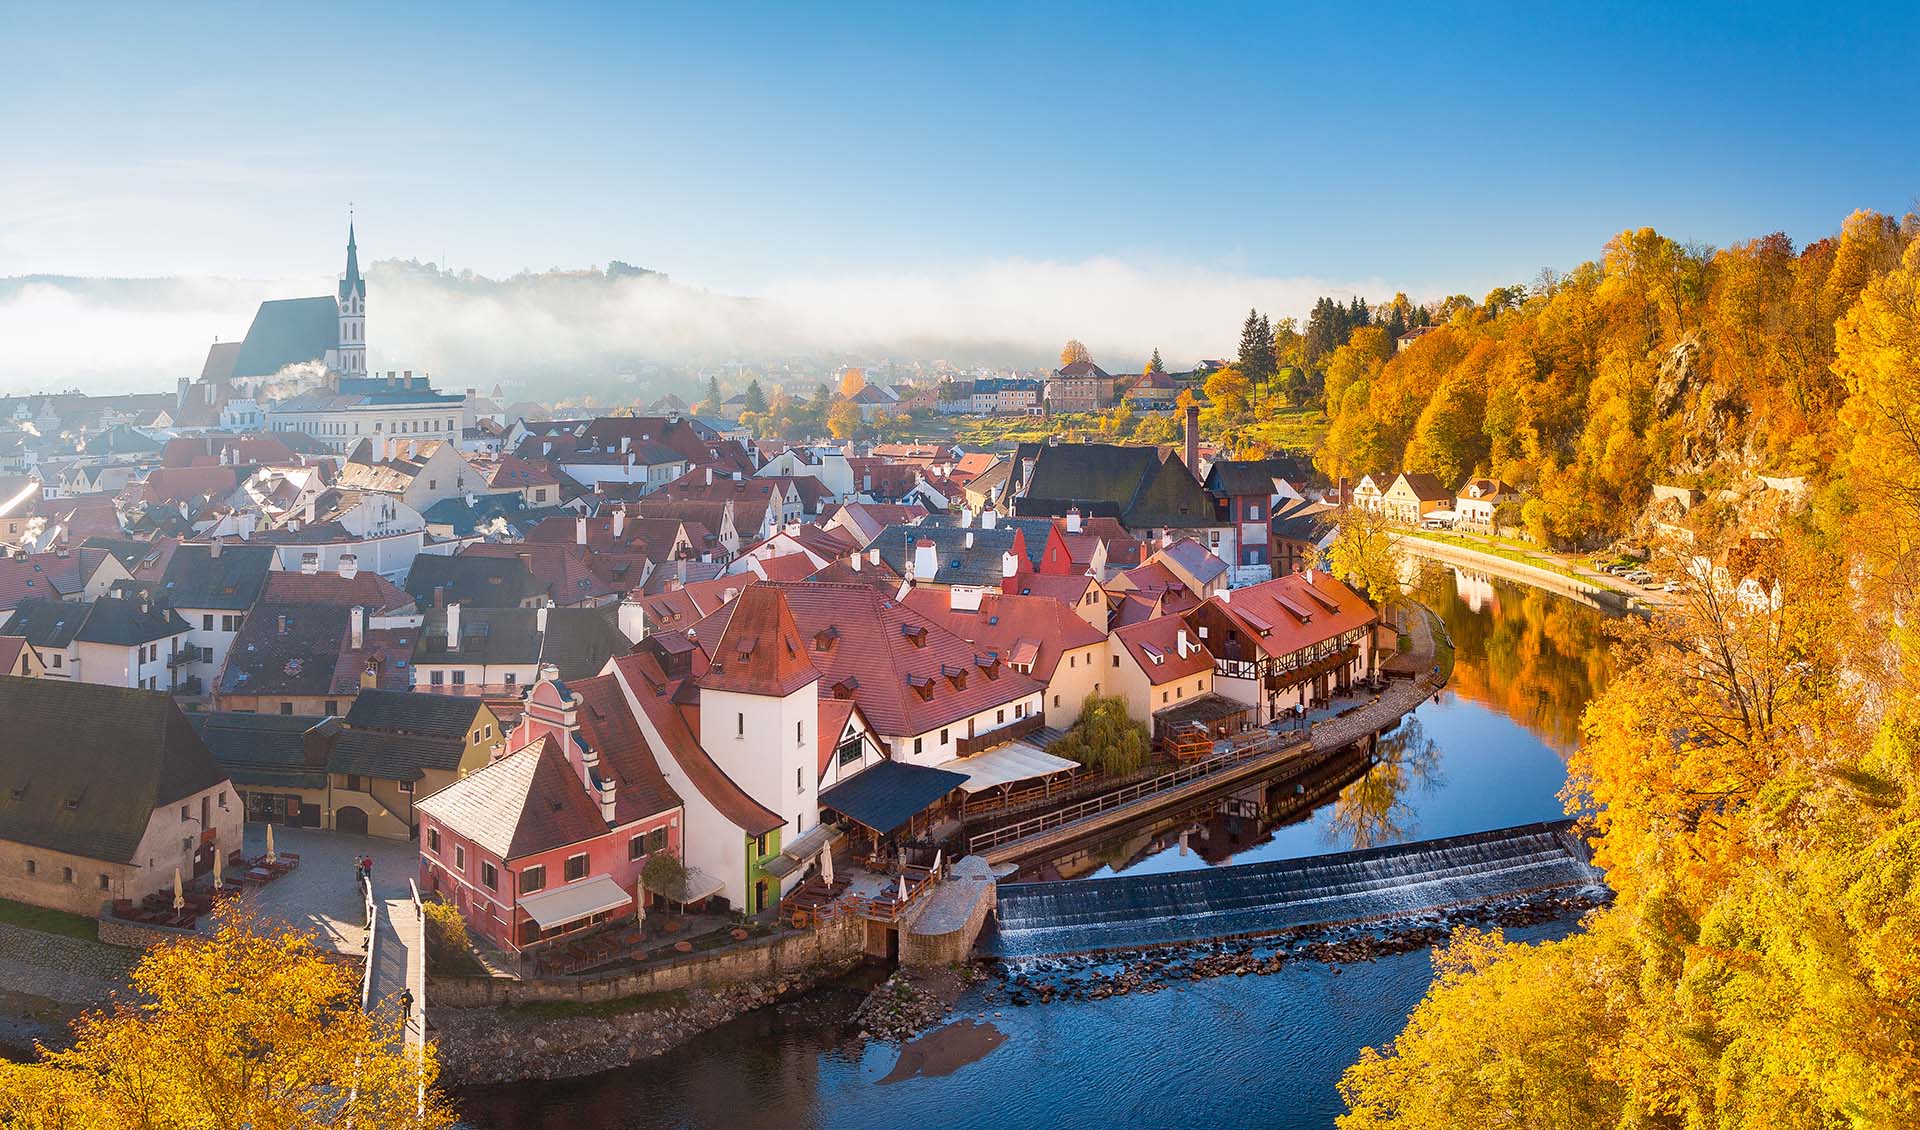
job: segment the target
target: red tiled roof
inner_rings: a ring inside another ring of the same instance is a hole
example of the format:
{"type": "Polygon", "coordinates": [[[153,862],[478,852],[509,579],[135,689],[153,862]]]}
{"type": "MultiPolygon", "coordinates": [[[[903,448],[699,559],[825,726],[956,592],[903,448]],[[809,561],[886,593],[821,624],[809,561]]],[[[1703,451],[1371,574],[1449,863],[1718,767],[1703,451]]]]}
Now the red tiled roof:
{"type": "Polygon", "coordinates": [[[683,687],[691,687],[688,679],[667,679],[653,651],[642,651],[614,659],[617,675],[661,737],[680,772],[723,817],[748,834],[761,835],[785,826],[785,819],[762,805],[731,779],[705,751],[686,714],[674,701],[683,687]]]}
{"type": "Polygon", "coordinates": [[[1085,596],[1088,588],[1096,584],[1093,578],[1084,573],[1059,575],[1032,573],[1021,573],[1006,581],[1014,595],[1044,597],[1069,606],[1078,605],[1085,596]]]}
{"type": "Polygon", "coordinates": [[[545,590],[559,605],[574,605],[615,595],[621,591],[617,585],[592,569],[585,552],[573,544],[529,543],[481,543],[469,544],[460,554],[502,558],[523,557],[538,589],[545,590]]]}
{"type": "Polygon", "coordinates": [[[868,585],[764,582],[750,591],[776,589],[784,596],[812,667],[819,672],[821,695],[832,695],[838,686],[856,702],[877,732],[892,737],[920,734],[1042,690],[1039,683],[994,661],[995,677],[988,677],[984,652],[956,634],[901,605],[868,585]]]}
{"type": "Polygon", "coordinates": [[[258,603],[319,604],[366,607],[372,615],[407,606],[413,600],[404,591],[377,573],[363,570],[350,579],[334,573],[307,574],[290,570],[268,571],[258,603]]]}
{"type": "Polygon", "coordinates": [[[80,555],[73,552],[63,554],[49,552],[0,559],[0,610],[11,609],[28,599],[39,598],[54,600],[79,592],[85,585],[85,578],[80,575],[80,555]]]}
{"type": "Polygon", "coordinates": [[[976,610],[954,610],[949,592],[917,588],[906,597],[906,606],[984,650],[994,650],[1011,662],[1029,666],[1034,678],[1048,682],[1066,650],[1094,645],[1106,638],[1104,633],[1076,615],[1072,608],[1048,597],[983,594],[976,610]]]}
{"type": "Polygon", "coordinates": [[[610,674],[575,680],[565,685],[583,700],[578,716],[582,736],[602,758],[602,772],[615,780],[615,823],[628,824],[681,806],[681,799],[667,781],[615,677],[610,674]]]}
{"type": "Polygon", "coordinates": [[[1214,660],[1197,638],[1197,633],[1178,616],[1161,616],[1144,622],[1115,629],[1113,640],[1125,650],[1156,685],[1210,670],[1214,660]],[[1184,629],[1188,638],[1188,649],[1184,658],[1179,654],[1178,639],[1184,629]]]}
{"type": "MultiPolygon", "coordinates": [[[[0,636],[0,675],[9,675],[18,673],[19,657],[27,642],[24,636],[0,636]]],[[[822,753],[822,772],[824,772],[826,761],[826,753],[822,753]]]]}
{"type": "Polygon", "coordinates": [[[193,500],[207,495],[222,500],[237,489],[240,479],[236,467],[214,465],[185,467],[161,467],[150,471],[142,486],[142,495],[147,502],[155,504],[193,500]]]}
{"type": "MultiPolygon", "coordinates": [[[[857,709],[857,705],[849,699],[819,698],[818,703],[818,774],[824,776],[831,763],[841,737],[845,730],[849,719],[857,709]]],[[[8,669],[0,663],[0,672],[8,669]]],[[[4,643],[5,637],[0,637],[0,643],[4,643]]]]}
{"type": "Polygon", "coordinates": [[[711,664],[700,682],[701,688],[784,697],[817,680],[820,674],[811,663],[781,587],[771,584],[748,587],[735,603],[718,640],[706,650],[711,664]]]}
{"type": "Polygon", "coordinates": [[[805,579],[815,573],[818,567],[806,553],[792,553],[775,557],[756,560],[754,568],[767,580],[782,581],[796,581],[805,579]]]}
{"type": "Polygon", "coordinates": [[[757,576],[749,574],[730,574],[690,583],[681,588],[638,599],[644,610],[648,630],[681,633],[700,620],[720,609],[730,598],[727,593],[737,594],[758,581],[757,576]]]}
{"type": "Polygon", "coordinates": [[[1212,597],[1205,603],[1235,622],[1269,656],[1282,657],[1376,620],[1376,613],[1364,599],[1340,581],[1318,570],[1307,573],[1296,573],[1212,597]]]}

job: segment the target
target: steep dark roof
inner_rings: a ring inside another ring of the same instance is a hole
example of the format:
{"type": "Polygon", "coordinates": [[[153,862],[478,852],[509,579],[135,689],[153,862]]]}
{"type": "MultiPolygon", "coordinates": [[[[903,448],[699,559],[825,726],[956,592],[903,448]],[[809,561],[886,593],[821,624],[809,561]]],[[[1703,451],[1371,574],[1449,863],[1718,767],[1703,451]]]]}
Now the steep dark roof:
{"type": "Polygon", "coordinates": [[[537,609],[513,608],[463,608],[460,613],[461,639],[457,653],[447,649],[445,608],[427,611],[414,654],[414,663],[531,664],[554,663],[563,679],[584,678],[597,674],[610,658],[626,653],[632,645],[598,608],[547,608],[548,630],[544,635],[537,630],[537,609]]]}
{"type": "Polygon", "coordinates": [[[233,640],[217,687],[221,694],[327,695],[333,691],[340,643],[349,630],[350,609],[340,606],[315,604],[262,606],[245,620],[233,640]]]}
{"type": "Polygon", "coordinates": [[[964,784],[968,778],[965,774],[892,760],[883,760],[819,794],[819,804],[851,818],[884,836],[903,826],[914,816],[964,784]]]}
{"type": "Polygon", "coordinates": [[[213,556],[211,546],[203,544],[181,544],[175,548],[155,593],[164,596],[177,608],[243,611],[251,608],[259,598],[268,573],[276,563],[277,551],[271,546],[223,544],[218,557],[213,556]]]}
{"type": "MultiPolygon", "coordinates": [[[[933,576],[919,581],[941,584],[999,587],[1003,576],[1002,557],[1009,552],[1016,552],[1016,529],[1002,525],[992,529],[923,525],[915,526],[889,526],[871,544],[870,548],[878,549],[884,561],[903,576],[914,561],[918,542],[924,540],[933,542],[938,568],[933,576]],[[966,545],[970,536],[974,544],[966,545]]],[[[1027,551],[1022,537],[1020,551],[1027,551]]]]}
{"type": "Polygon", "coordinates": [[[74,641],[129,647],[171,637],[191,628],[173,609],[153,605],[144,613],[137,601],[104,596],[92,602],[57,602],[36,598],[22,603],[0,629],[0,635],[22,635],[35,647],[63,648],[74,641]]]}
{"type": "Polygon", "coordinates": [[[355,729],[389,731],[463,740],[470,730],[481,706],[477,699],[437,694],[370,689],[359,693],[346,716],[347,723],[355,729]]]}
{"type": "Polygon", "coordinates": [[[422,554],[415,557],[407,577],[406,591],[422,609],[435,604],[436,588],[446,586],[445,601],[493,608],[515,607],[535,593],[535,581],[528,566],[515,557],[476,555],[446,556],[422,554]]]}
{"type": "Polygon", "coordinates": [[[187,719],[209,748],[218,763],[236,784],[302,788],[325,788],[327,766],[309,764],[306,754],[308,733],[326,722],[336,732],[340,723],[316,716],[286,715],[245,712],[196,712],[187,719]]]}
{"type": "Polygon", "coordinates": [[[132,862],[154,809],[215,786],[226,779],[209,750],[171,699],[163,693],[53,680],[0,678],[0,798],[0,839],[111,862],[132,862]]]}
{"type": "Polygon", "coordinates": [[[1091,444],[1042,445],[1032,449],[1023,444],[1018,456],[1034,458],[1034,472],[1026,493],[1016,500],[1016,511],[1023,516],[1060,516],[1076,505],[1084,515],[1114,517],[1132,531],[1158,527],[1189,528],[1216,524],[1213,500],[1177,457],[1163,457],[1157,448],[1091,444]]]}
{"type": "Polygon", "coordinates": [[[356,774],[387,780],[419,780],[426,770],[451,771],[457,768],[464,750],[464,741],[348,728],[337,735],[330,752],[328,767],[331,772],[356,774]]]}
{"type": "Polygon", "coordinates": [[[1208,492],[1223,496],[1269,496],[1272,492],[1272,481],[1277,478],[1298,484],[1311,475],[1311,466],[1305,459],[1281,456],[1255,460],[1216,460],[1211,464],[1205,485],[1208,492]]]}
{"type": "Polygon", "coordinates": [[[230,376],[236,377],[271,376],[286,366],[319,360],[339,345],[339,306],[334,298],[322,296],[262,302],[233,362],[230,376]]]}

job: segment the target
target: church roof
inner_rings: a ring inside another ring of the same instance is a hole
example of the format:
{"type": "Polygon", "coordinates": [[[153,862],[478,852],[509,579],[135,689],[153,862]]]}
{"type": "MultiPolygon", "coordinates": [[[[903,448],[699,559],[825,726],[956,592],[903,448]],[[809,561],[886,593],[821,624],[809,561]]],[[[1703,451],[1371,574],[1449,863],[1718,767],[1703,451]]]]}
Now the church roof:
{"type": "Polygon", "coordinates": [[[263,301],[234,360],[230,375],[234,377],[271,376],[286,366],[320,360],[330,350],[339,347],[338,304],[331,296],[263,301]]]}
{"type": "Polygon", "coordinates": [[[346,270],[338,287],[338,298],[343,299],[356,292],[363,300],[365,296],[365,283],[360,274],[357,257],[357,250],[352,223],[350,221],[346,270]]]}

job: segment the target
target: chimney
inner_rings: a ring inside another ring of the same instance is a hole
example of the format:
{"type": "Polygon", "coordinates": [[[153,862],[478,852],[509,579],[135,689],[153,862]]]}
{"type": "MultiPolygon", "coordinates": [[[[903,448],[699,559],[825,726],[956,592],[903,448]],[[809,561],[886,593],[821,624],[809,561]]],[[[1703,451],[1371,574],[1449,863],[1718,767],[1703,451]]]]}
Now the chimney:
{"type": "Polygon", "coordinates": [[[912,562],[914,579],[923,583],[932,581],[938,573],[938,554],[936,546],[930,539],[922,538],[916,544],[912,562]]]}
{"type": "Polygon", "coordinates": [[[1176,650],[1179,658],[1184,659],[1188,656],[1190,648],[1188,631],[1183,627],[1177,633],[1176,650]]]}
{"type": "Polygon", "coordinates": [[[549,604],[543,603],[536,608],[536,631],[543,636],[547,633],[549,604]]]}
{"type": "Polygon", "coordinates": [[[852,571],[857,574],[861,572],[862,564],[862,554],[856,551],[851,556],[849,562],[852,571]]]}
{"type": "Polygon", "coordinates": [[[623,636],[637,644],[646,638],[647,632],[644,606],[630,594],[622,600],[617,609],[617,627],[623,636]]]}
{"type": "Polygon", "coordinates": [[[975,532],[969,528],[964,534],[964,548],[969,549],[974,548],[975,536],[975,532]]]}
{"type": "Polygon", "coordinates": [[[286,635],[288,628],[288,617],[284,614],[278,614],[276,621],[277,635],[286,635]]]}
{"type": "Polygon", "coordinates": [[[881,551],[877,548],[869,548],[868,552],[869,564],[878,566],[881,562],[881,551]]]}
{"type": "Polygon", "coordinates": [[[358,651],[364,649],[365,607],[355,606],[350,611],[350,646],[352,650],[358,651]]]}
{"type": "Polygon", "coordinates": [[[686,583],[687,571],[687,559],[683,557],[678,559],[676,570],[676,579],[680,588],[684,588],[686,583]]]}
{"type": "Polygon", "coordinates": [[[974,512],[969,508],[963,508],[960,517],[960,524],[961,528],[968,528],[972,526],[975,518],[974,512]]]}
{"type": "Polygon", "coordinates": [[[616,822],[616,784],[612,777],[602,773],[596,775],[597,783],[596,795],[602,819],[610,826],[616,822]]]}
{"type": "Polygon", "coordinates": [[[1018,575],[1019,560],[1018,556],[1010,550],[1002,554],[1002,572],[1003,578],[1010,578],[1018,575]]]}
{"type": "Polygon", "coordinates": [[[1197,405],[1189,404],[1186,409],[1185,418],[1185,462],[1189,471],[1197,480],[1200,476],[1199,463],[1199,409],[1197,405]]]}
{"type": "Polygon", "coordinates": [[[576,518],[575,536],[577,545],[582,546],[587,545],[587,520],[585,516],[580,516],[576,518]]]}
{"type": "Polygon", "coordinates": [[[357,554],[351,553],[343,553],[339,559],[338,572],[341,579],[352,580],[357,576],[358,569],[357,564],[357,554]]]}
{"type": "Polygon", "coordinates": [[[710,466],[705,469],[705,477],[706,485],[711,486],[714,480],[713,475],[713,468],[710,466]]]}
{"type": "Polygon", "coordinates": [[[613,511],[611,523],[612,529],[612,536],[617,539],[622,536],[627,509],[623,506],[613,511]]]}
{"type": "Polygon", "coordinates": [[[377,656],[368,656],[360,676],[359,683],[360,689],[373,689],[377,688],[382,668],[381,658],[377,656]]]}
{"type": "Polygon", "coordinates": [[[210,542],[209,553],[210,558],[217,559],[221,556],[222,546],[222,539],[219,535],[215,535],[210,542]]]}
{"type": "Polygon", "coordinates": [[[982,512],[980,518],[981,529],[993,529],[997,528],[998,515],[996,511],[989,509],[982,512]]]}
{"type": "Polygon", "coordinates": [[[1069,508],[1065,517],[1066,532],[1076,534],[1082,531],[1082,515],[1077,505],[1069,508]]]}
{"type": "Polygon", "coordinates": [[[445,618],[448,650],[457,652],[460,648],[461,637],[460,632],[460,604],[457,600],[447,605],[445,618]]]}
{"type": "Polygon", "coordinates": [[[1315,584],[1315,574],[1316,570],[1310,567],[1304,571],[1306,583],[1310,585],[1315,584]]]}

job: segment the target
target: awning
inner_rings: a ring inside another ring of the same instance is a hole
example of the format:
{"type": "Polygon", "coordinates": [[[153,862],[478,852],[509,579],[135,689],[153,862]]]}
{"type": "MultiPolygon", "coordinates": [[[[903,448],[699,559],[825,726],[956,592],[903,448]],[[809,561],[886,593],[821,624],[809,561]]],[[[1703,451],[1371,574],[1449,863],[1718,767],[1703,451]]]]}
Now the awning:
{"type": "Polygon", "coordinates": [[[695,867],[688,867],[686,878],[686,897],[684,901],[689,903],[696,902],[719,893],[724,887],[724,882],[695,867]]]}
{"type": "Polygon", "coordinates": [[[845,836],[845,831],[837,825],[821,822],[791,841],[783,844],[778,855],[762,864],[760,869],[777,878],[782,878],[804,867],[832,845],[845,836]]]}
{"type": "Polygon", "coordinates": [[[890,760],[883,760],[819,794],[819,805],[842,814],[883,835],[891,833],[965,783],[967,779],[962,773],[890,760]]]}
{"type": "Polygon", "coordinates": [[[1247,704],[1211,692],[1155,712],[1153,716],[1156,722],[1170,726],[1178,726],[1190,723],[1199,723],[1203,725],[1248,712],[1252,708],[1247,704]]]}
{"type": "Polygon", "coordinates": [[[1042,777],[1079,768],[1079,763],[1052,755],[1024,741],[1015,741],[978,754],[945,762],[938,768],[964,775],[967,780],[960,787],[970,795],[1015,782],[1042,777]]]}
{"type": "Polygon", "coordinates": [[[518,904],[544,929],[549,929],[632,904],[634,893],[625,889],[608,875],[602,874],[559,887],[522,897],[518,904]]]}

